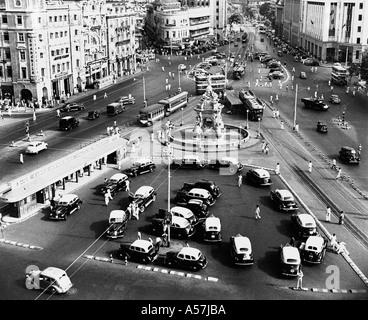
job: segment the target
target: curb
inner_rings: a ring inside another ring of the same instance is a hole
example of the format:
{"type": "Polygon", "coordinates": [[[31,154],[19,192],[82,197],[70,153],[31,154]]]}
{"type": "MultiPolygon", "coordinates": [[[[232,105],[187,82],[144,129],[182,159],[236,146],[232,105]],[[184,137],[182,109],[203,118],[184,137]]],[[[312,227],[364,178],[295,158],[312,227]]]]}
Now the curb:
{"type": "Polygon", "coordinates": [[[22,243],[14,241],[2,239],[0,239],[0,243],[8,244],[24,248],[28,249],[39,250],[43,250],[43,247],[27,244],[22,243]]]}
{"type": "Polygon", "coordinates": [[[294,287],[286,287],[287,289],[291,289],[291,290],[308,292],[309,291],[319,293],[367,293],[368,291],[364,289],[336,289],[318,288],[307,288],[303,287],[299,289],[300,288],[294,287]]]}

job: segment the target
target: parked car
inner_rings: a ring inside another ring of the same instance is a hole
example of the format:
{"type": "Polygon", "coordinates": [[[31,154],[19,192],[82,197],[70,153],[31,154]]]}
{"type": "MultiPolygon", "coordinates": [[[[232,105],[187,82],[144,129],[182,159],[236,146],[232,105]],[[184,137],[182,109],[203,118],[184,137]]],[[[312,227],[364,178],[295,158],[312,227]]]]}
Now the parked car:
{"type": "Polygon", "coordinates": [[[220,175],[230,175],[240,171],[243,169],[243,165],[237,158],[231,157],[221,157],[223,158],[209,160],[208,164],[210,169],[216,169],[220,171],[220,175]]]}
{"type": "Polygon", "coordinates": [[[285,76],[284,75],[281,71],[273,71],[275,72],[270,72],[268,75],[268,77],[270,80],[275,79],[281,79],[285,76]]]}
{"type": "Polygon", "coordinates": [[[359,164],[360,160],[360,158],[357,152],[354,148],[346,146],[343,146],[339,152],[339,157],[342,162],[349,164],[359,164]]]}
{"type": "Polygon", "coordinates": [[[168,213],[167,209],[159,209],[159,211],[155,216],[155,218],[163,219],[167,218],[170,213],[171,215],[174,216],[180,217],[184,218],[194,225],[198,222],[198,219],[190,209],[183,207],[179,206],[175,206],[171,208],[169,213],[168,213]]]}
{"type": "Polygon", "coordinates": [[[184,182],[183,187],[178,191],[189,191],[195,188],[198,188],[207,190],[212,196],[215,199],[221,196],[222,193],[219,187],[215,182],[211,180],[201,179],[201,180],[191,183],[184,182]]]}
{"type": "Polygon", "coordinates": [[[158,256],[159,248],[148,240],[139,239],[130,244],[121,244],[117,252],[117,256],[121,259],[125,259],[136,262],[141,263],[147,264],[152,262],[156,260],[158,256]]]}
{"type": "Polygon", "coordinates": [[[314,264],[318,264],[322,263],[325,256],[326,251],[328,242],[327,239],[319,235],[315,235],[317,236],[309,236],[305,242],[302,242],[299,248],[302,261],[305,262],[314,264]]]}
{"type": "Polygon", "coordinates": [[[27,289],[35,289],[49,292],[52,294],[56,293],[58,294],[67,293],[73,285],[70,279],[64,270],[54,267],[48,267],[45,269],[40,271],[37,267],[26,274],[26,279],[25,284],[27,289]]]}
{"type": "Polygon", "coordinates": [[[287,244],[279,246],[279,252],[281,267],[281,272],[283,275],[290,276],[297,276],[299,270],[301,265],[301,259],[300,254],[298,248],[293,246],[288,243],[287,244]]]}
{"type": "Polygon", "coordinates": [[[303,62],[304,65],[309,66],[319,66],[320,64],[320,62],[319,61],[314,59],[308,58],[309,59],[305,59],[303,62]]]}
{"type": "Polygon", "coordinates": [[[59,110],[61,112],[67,112],[83,110],[85,109],[85,106],[81,104],[73,103],[67,103],[60,107],[59,110]]]}
{"type": "Polygon", "coordinates": [[[191,199],[185,203],[181,203],[180,206],[190,209],[197,218],[199,219],[207,217],[207,216],[209,212],[209,207],[205,204],[203,200],[197,199],[191,199]]]}
{"type": "Polygon", "coordinates": [[[327,123],[324,121],[318,121],[317,124],[317,131],[319,132],[326,133],[328,132],[327,123]]]}
{"type": "Polygon", "coordinates": [[[211,63],[211,65],[216,66],[218,63],[218,61],[216,57],[214,56],[212,56],[205,59],[206,62],[211,63]]]}
{"type": "Polygon", "coordinates": [[[267,67],[271,69],[272,68],[282,67],[281,66],[281,62],[276,60],[272,60],[267,63],[267,67]]]}
{"type": "Polygon", "coordinates": [[[283,74],[283,70],[281,66],[276,66],[278,67],[274,67],[270,68],[269,73],[272,73],[278,71],[278,72],[282,72],[283,74]]]}
{"type": "Polygon", "coordinates": [[[192,199],[197,199],[201,200],[208,206],[212,206],[216,203],[216,198],[213,197],[208,190],[200,188],[194,188],[188,191],[184,190],[181,190],[177,191],[177,194],[174,200],[176,204],[180,206],[183,204],[185,204],[192,199]]]}
{"type": "Polygon", "coordinates": [[[307,79],[307,74],[305,73],[307,72],[301,71],[299,75],[299,78],[302,79],[307,79]]]}
{"type": "Polygon", "coordinates": [[[135,160],[130,168],[126,169],[125,172],[127,175],[135,177],[138,175],[145,173],[152,172],[156,169],[156,166],[151,159],[145,158],[142,158],[135,160]]]}
{"type": "Polygon", "coordinates": [[[222,241],[221,228],[221,223],[220,218],[216,217],[212,214],[206,218],[203,223],[202,227],[203,237],[204,241],[209,242],[218,242],[222,241]]]}
{"type": "Polygon", "coordinates": [[[134,194],[132,193],[129,194],[129,202],[135,202],[138,206],[139,209],[142,214],[148,206],[148,205],[155,201],[156,201],[156,196],[157,194],[152,186],[141,186],[134,194]]]}
{"type": "Polygon", "coordinates": [[[232,260],[235,265],[250,265],[254,264],[254,259],[251,242],[250,242],[249,238],[240,234],[235,235],[237,236],[231,236],[230,239],[230,253],[232,260]]]}
{"type": "Polygon", "coordinates": [[[323,100],[314,98],[302,98],[301,100],[304,104],[306,108],[313,108],[319,110],[327,111],[329,107],[326,103],[323,102],[323,100]]]}
{"type": "Polygon", "coordinates": [[[123,237],[127,226],[127,224],[129,217],[127,213],[123,210],[113,210],[110,212],[109,221],[109,227],[106,232],[106,236],[113,239],[123,237]]]}
{"type": "Polygon", "coordinates": [[[171,237],[177,238],[181,238],[185,239],[193,236],[196,231],[195,226],[185,218],[177,216],[171,215],[166,216],[168,217],[162,218],[152,218],[152,232],[161,236],[166,230],[168,225],[170,225],[170,233],[171,237]]]}
{"type": "Polygon", "coordinates": [[[329,98],[329,102],[331,102],[333,104],[340,104],[341,100],[338,95],[331,95],[329,98]]]}
{"type": "Polygon", "coordinates": [[[30,142],[25,151],[26,154],[37,154],[41,151],[43,150],[47,150],[48,146],[48,145],[46,142],[42,141],[32,141],[34,142],[30,142]]]}
{"type": "Polygon", "coordinates": [[[87,119],[90,120],[94,120],[100,117],[100,112],[96,110],[92,111],[89,111],[88,116],[87,114],[87,119]]]}
{"type": "Polygon", "coordinates": [[[134,97],[132,96],[122,96],[115,102],[118,102],[123,105],[135,104],[136,101],[134,97]]]}
{"type": "Polygon", "coordinates": [[[204,159],[200,158],[199,156],[191,155],[184,155],[184,157],[182,158],[174,158],[171,165],[182,168],[199,169],[200,169],[204,168],[205,164],[205,163],[204,159]]]}
{"type": "Polygon", "coordinates": [[[185,247],[178,251],[171,251],[167,252],[165,257],[164,264],[169,267],[176,267],[181,269],[190,270],[196,271],[205,268],[207,265],[207,259],[205,255],[199,250],[195,248],[189,247],[185,247]]]}
{"type": "Polygon", "coordinates": [[[127,179],[128,181],[128,177],[126,174],[120,173],[116,173],[108,179],[102,188],[101,191],[103,194],[106,193],[107,189],[110,189],[111,195],[114,196],[118,192],[122,190],[125,190],[126,184],[127,179]]]}
{"type": "Polygon", "coordinates": [[[79,120],[72,116],[68,116],[61,118],[59,121],[59,129],[65,131],[69,131],[76,127],[78,127],[80,122],[79,121],[79,120]]]}
{"type": "Polygon", "coordinates": [[[294,197],[289,190],[285,189],[275,189],[277,190],[272,190],[270,193],[270,197],[276,207],[281,211],[294,211],[298,209],[299,207],[297,203],[295,201],[294,197]]]}
{"type": "Polygon", "coordinates": [[[258,168],[254,168],[256,169],[251,169],[247,172],[246,177],[247,181],[254,185],[263,187],[264,186],[268,186],[272,185],[272,180],[270,176],[270,174],[267,170],[258,168]]]}
{"type": "Polygon", "coordinates": [[[81,208],[82,201],[79,197],[78,195],[72,194],[68,194],[63,196],[55,203],[55,207],[53,207],[50,213],[49,218],[53,220],[67,220],[68,216],[70,215],[81,208]]]}
{"type": "Polygon", "coordinates": [[[308,237],[311,236],[317,235],[318,233],[315,219],[309,214],[307,213],[296,213],[291,215],[291,221],[294,227],[295,233],[296,233],[298,237],[303,239],[308,237]]]}

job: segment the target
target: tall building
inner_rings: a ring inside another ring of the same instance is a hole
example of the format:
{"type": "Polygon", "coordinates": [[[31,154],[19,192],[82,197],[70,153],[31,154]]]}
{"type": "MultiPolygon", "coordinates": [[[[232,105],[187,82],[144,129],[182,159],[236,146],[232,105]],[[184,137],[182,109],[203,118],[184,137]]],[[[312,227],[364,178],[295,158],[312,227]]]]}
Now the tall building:
{"type": "Polygon", "coordinates": [[[368,3],[362,0],[327,0],[323,1],[313,0],[284,0],[284,4],[283,37],[295,46],[300,46],[318,59],[330,61],[347,61],[360,64],[363,53],[368,49],[368,28],[363,26],[368,26],[368,3]]]}

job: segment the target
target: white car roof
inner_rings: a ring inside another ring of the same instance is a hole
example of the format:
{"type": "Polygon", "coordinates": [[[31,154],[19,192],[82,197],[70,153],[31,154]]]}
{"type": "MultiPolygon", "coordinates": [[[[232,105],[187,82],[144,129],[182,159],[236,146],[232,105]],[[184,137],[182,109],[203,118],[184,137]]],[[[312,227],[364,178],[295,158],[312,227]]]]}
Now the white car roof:
{"type": "Polygon", "coordinates": [[[200,257],[201,253],[201,251],[195,248],[189,247],[184,247],[180,250],[179,254],[184,255],[188,255],[196,258],[197,260],[200,257]]]}
{"type": "Polygon", "coordinates": [[[270,175],[268,171],[264,169],[253,169],[254,171],[255,172],[262,178],[270,177],[270,175]]]}
{"type": "Polygon", "coordinates": [[[208,232],[210,230],[221,231],[221,223],[219,218],[218,217],[210,216],[211,217],[207,217],[205,221],[205,228],[208,232]]]}
{"type": "Polygon", "coordinates": [[[201,194],[205,196],[206,197],[210,196],[210,194],[208,190],[200,188],[192,188],[189,192],[189,193],[194,194],[201,194]]]}
{"type": "Polygon", "coordinates": [[[222,163],[227,163],[238,164],[239,162],[239,160],[237,158],[233,157],[225,157],[221,158],[219,162],[222,163]]]}
{"type": "Polygon", "coordinates": [[[179,227],[184,228],[188,226],[189,225],[190,225],[189,221],[186,219],[182,217],[176,216],[173,215],[172,217],[172,221],[171,225],[175,225],[179,227]]]}
{"type": "Polygon", "coordinates": [[[59,268],[53,267],[48,267],[40,273],[42,274],[42,275],[47,277],[55,279],[59,279],[63,276],[66,275],[66,272],[63,270],[59,268]]]}
{"type": "Polygon", "coordinates": [[[193,212],[190,209],[182,207],[177,206],[172,208],[171,209],[171,213],[176,212],[183,216],[185,218],[189,218],[193,216],[193,212]]]}
{"type": "Polygon", "coordinates": [[[321,251],[324,243],[324,239],[320,236],[309,236],[307,240],[306,239],[305,248],[306,250],[321,251]]]}
{"type": "Polygon", "coordinates": [[[43,143],[43,141],[32,141],[34,142],[30,142],[28,146],[31,147],[32,146],[36,146],[38,144],[43,143]]]}
{"type": "Polygon", "coordinates": [[[141,186],[135,193],[135,195],[148,195],[146,194],[150,193],[151,190],[153,190],[153,187],[149,186],[141,186]]]}
{"type": "Polygon", "coordinates": [[[73,200],[74,200],[75,197],[79,197],[75,194],[67,194],[65,195],[64,195],[60,198],[59,203],[63,202],[67,203],[73,200]]]}
{"type": "Polygon", "coordinates": [[[294,198],[292,194],[289,190],[285,189],[277,189],[276,191],[279,193],[283,200],[294,200],[294,198]]]}
{"type": "Polygon", "coordinates": [[[119,180],[123,178],[127,178],[129,177],[125,174],[121,173],[117,173],[110,177],[110,180],[119,180]]]}
{"type": "Polygon", "coordinates": [[[296,264],[300,263],[300,256],[298,248],[291,246],[285,246],[282,248],[283,252],[284,262],[296,264]]]}
{"type": "Polygon", "coordinates": [[[148,252],[151,247],[152,247],[152,243],[148,240],[138,239],[131,244],[131,247],[136,247],[141,248],[146,252],[148,252]]]}
{"type": "Polygon", "coordinates": [[[109,220],[110,222],[113,218],[116,221],[122,220],[121,221],[125,219],[126,214],[124,210],[112,210],[110,213],[109,220]]]}
{"type": "Polygon", "coordinates": [[[140,158],[133,161],[134,164],[141,163],[139,164],[143,163],[152,162],[152,160],[148,158],[140,158]]]}
{"type": "Polygon", "coordinates": [[[298,214],[299,219],[303,227],[316,227],[316,223],[314,219],[310,214],[306,213],[301,213],[303,214],[298,214]]]}
{"type": "Polygon", "coordinates": [[[252,251],[251,243],[248,237],[243,236],[239,234],[240,235],[235,236],[234,238],[235,248],[237,253],[239,254],[244,253],[246,252],[251,253],[252,251]]]}

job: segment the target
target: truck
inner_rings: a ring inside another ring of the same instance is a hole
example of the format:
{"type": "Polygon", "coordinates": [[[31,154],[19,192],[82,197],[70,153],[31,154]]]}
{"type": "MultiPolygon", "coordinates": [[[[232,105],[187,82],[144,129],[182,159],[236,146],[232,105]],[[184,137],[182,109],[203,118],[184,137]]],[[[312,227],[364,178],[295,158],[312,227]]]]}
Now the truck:
{"type": "Polygon", "coordinates": [[[302,98],[301,100],[304,104],[306,108],[312,108],[320,110],[327,111],[329,107],[329,106],[320,99],[314,98],[310,97],[312,98],[302,98]]]}
{"type": "Polygon", "coordinates": [[[243,103],[240,99],[239,96],[239,92],[235,91],[236,90],[226,91],[225,101],[225,105],[229,110],[232,114],[246,114],[246,108],[245,108],[243,103]]]}
{"type": "Polygon", "coordinates": [[[114,102],[107,105],[107,114],[110,115],[116,115],[124,111],[125,109],[125,105],[124,107],[123,103],[118,102],[114,102]]]}

